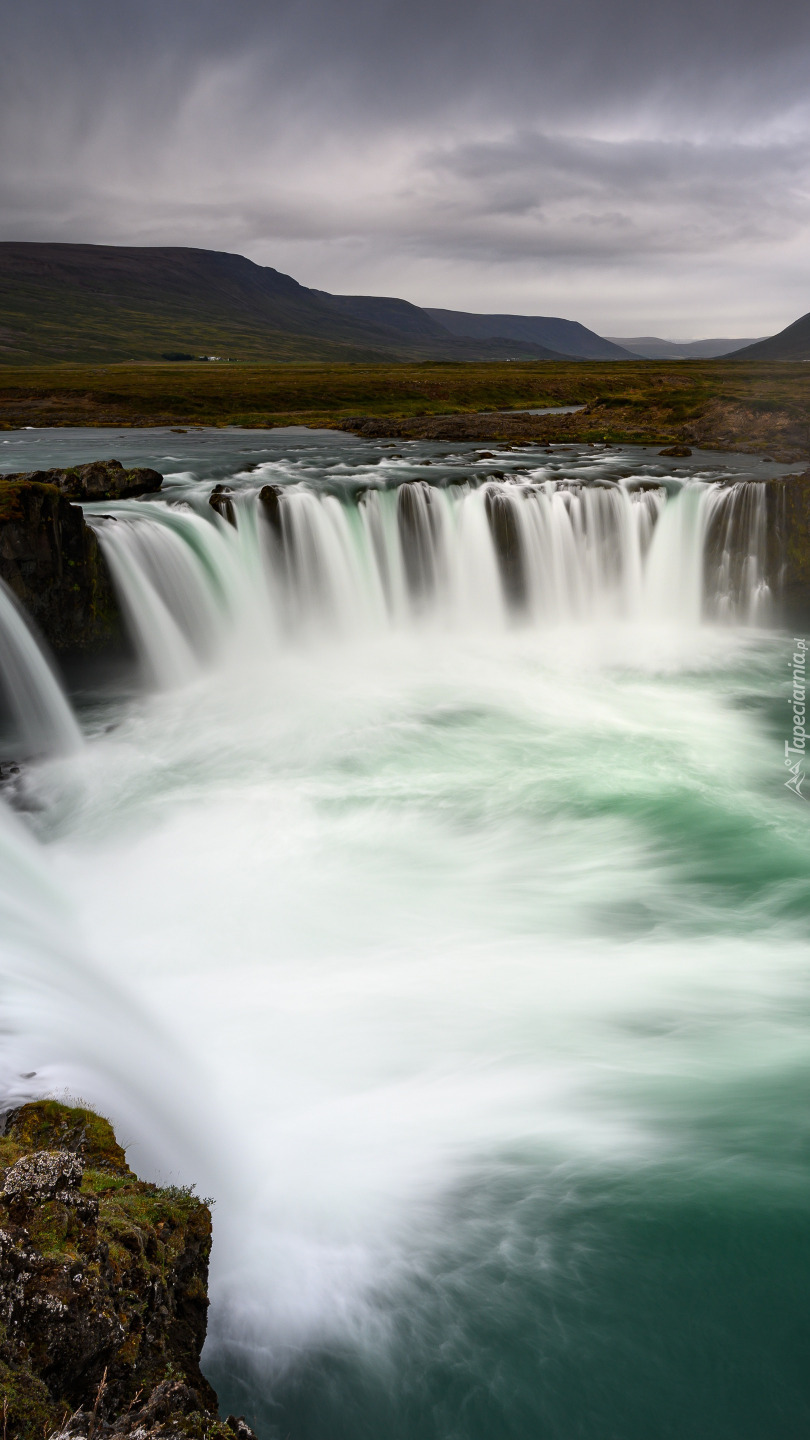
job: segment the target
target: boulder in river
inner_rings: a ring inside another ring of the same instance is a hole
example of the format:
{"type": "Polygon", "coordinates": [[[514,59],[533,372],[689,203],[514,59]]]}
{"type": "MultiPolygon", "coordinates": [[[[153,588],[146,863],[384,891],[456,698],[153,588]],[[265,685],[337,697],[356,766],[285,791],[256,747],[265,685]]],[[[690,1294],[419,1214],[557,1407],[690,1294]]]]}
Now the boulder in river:
{"type": "Polygon", "coordinates": [[[209,497],[209,505],[219,516],[232,526],[236,526],[235,512],[233,502],[230,496],[230,491],[222,484],[217,484],[209,497]]]}
{"type": "Polygon", "coordinates": [[[281,501],[283,493],[282,488],[275,484],[265,484],[259,492],[259,500],[266,518],[277,540],[281,543],[282,535],[281,501]]]}
{"type": "Polygon", "coordinates": [[[22,472],[5,476],[3,480],[16,482],[33,481],[54,486],[70,500],[86,502],[133,498],[159,490],[162,485],[163,477],[159,472],[145,467],[126,469],[115,458],[107,461],[94,461],[77,467],[53,468],[42,471],[22,472]]]}

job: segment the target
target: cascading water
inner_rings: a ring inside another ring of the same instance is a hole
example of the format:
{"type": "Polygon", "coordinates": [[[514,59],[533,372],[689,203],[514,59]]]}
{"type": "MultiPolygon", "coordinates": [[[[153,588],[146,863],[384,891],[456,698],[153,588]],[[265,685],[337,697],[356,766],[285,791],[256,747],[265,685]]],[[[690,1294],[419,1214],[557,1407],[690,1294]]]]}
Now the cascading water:
{"type": "Polygon", "coordinates": [[[13,720],[15,733],[9,740],[14,758],[34,756],[69,754],[79,749],[82,743],[80,730],[63,690],[30,625],[7,586],[0,580],[0,685],[13,720]]]}
{"type": "Polygon", "coordinates": [[[754,623],[767,621],[773,613],[774,588],[780,577],[768,574],[767,492],[763,485],[744,481],[735,485],[711,488],[706,496],[703,530],[704,565],[712,579],[710,590],[711,612],[724,617],[739,617],[754,623]]]}
{"type": "Polygon", "coordinates": [[[276,631],[309,629],[361,633],[428,620],[504,626],[517,615],[536,623],[585,622],[615,618],[698,624],[705,613],[759,620],[767,613],[762,486],[689,484],[668,500],[664,487],[489,481],[474,489],[467,483],[439,488],[417,480],[389,490],[368,488],[345,500],[298,484],[273,495],[271,512],[259,493],[247,491],[231,509],[230,519],[217,520],[155,504],[116,508],[113,519],[99,518],[97,528],[149,680],[158,687],[191,679],[205,657],[218,651],[228,616],[244,625],[248,614],[276,631]]]}
{"type": "Polygon", "coordinates": [[[164,498],[89,507],[135,635],[151,690],[110,698],[57,804],[45,782],[25,823],[43,842],[0,831],[13,853],[0,903],[26,945],[4,949],[4,1019],[13,1031],[11,1088],[72,1086],[123,1124],[136,1166],[216,1196],[207,1369],[227,1410],[247,1413],[263,1440],[674,1440],[707,1433],[714,1440],[792,1440],[807,1427],[805,1319],[810,1278],[808,1157],[810,841],[805,806],[783,783],[792,643],[760,620],[780,579],[769,552],[763,489],[702,457],[675,471],[650,454],[509,452],[485,459],[463,450],[375,446],[340,435],[144,435],[122,457],[170,471],[164,498]],[[213,481],[228,484],[233,524],[207,505],[213,481]]]}

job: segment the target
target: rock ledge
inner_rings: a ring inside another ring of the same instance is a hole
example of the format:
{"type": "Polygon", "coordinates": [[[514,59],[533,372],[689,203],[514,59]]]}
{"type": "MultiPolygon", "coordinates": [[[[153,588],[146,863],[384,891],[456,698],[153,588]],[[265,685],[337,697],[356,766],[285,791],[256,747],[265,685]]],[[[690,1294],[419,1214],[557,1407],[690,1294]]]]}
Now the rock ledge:
{"type": "Polygon", "coordinates": [[[244,1419],[219,1419],[216,1394],[199,1369],[199,1359],[206,1333],[208,1261],[211,1243],[211,1210],[188,1190],[157,1187],[140,1180],[131,1170],[108,1122],[88,1110],[45,1101],[27,1105],[9,1114],[0,1146],[0,1408],[8,1436],[20,1440],[109,1440],[113,1437],[159,1440],[256,1440],[244,1419]]]}

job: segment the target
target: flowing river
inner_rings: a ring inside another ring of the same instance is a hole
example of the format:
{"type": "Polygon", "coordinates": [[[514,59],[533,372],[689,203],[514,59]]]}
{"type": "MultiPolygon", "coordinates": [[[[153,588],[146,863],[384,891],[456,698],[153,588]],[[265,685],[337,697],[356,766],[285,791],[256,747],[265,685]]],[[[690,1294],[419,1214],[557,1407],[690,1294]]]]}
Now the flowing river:
{"type": "Polygon", "coordinates": [[[4,1086],[8,1097],[78,1094],[111,1115],[140,1173],[196,1187],[216,1199],[207,1370],[227,1410],[245,1413],[264,1440],[790,1440],[808,1431],[810,1310],[810,810],[785,784],[794,635],[778,628],[758,480],[780,469],[734,455],[665,460],[651,450],[390,444],[293,429],[285,432],[37,431],[3,438],[0,467],[20,470],[111,455],[167,474],[161,498],[86,506],[117,584],[138,664],[104,687],[83,681],[72,698],[85,740],[60,710],[54,756],[28,765],[0,815],[4,1086]]]}

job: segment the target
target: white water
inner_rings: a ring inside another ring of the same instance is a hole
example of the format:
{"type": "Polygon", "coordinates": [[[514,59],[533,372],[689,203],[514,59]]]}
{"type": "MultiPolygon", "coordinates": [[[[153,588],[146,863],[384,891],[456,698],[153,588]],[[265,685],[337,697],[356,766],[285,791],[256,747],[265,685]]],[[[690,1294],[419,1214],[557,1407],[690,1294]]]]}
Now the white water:
{"type": "Polygon", "coordinates": [[[161,689],[186,682],[217,654],[240,640],[251,646],[278,641],[279,635],[371,634],[427,622],[459,629],[507,627],[519,615],[523,622],[543,624],[615,619],[698,625],[706,611],[756,622],[766,618],[771,595],[764,573],[764,487],[749,483],[723,489],[703,483],[687,484],[668,502],[664,487],[635,491],[619,485],[571,485],[532,480],[524,484],[490,482],[476,489],[464,484],[440,488],[414,481],[393,489],[365,489],[356,504],[299,484],[288,488],[280,499],[280,531],[268,524],[255,491],[236,497],[235,525],[160,504],[106,506],[106,516],[95,523],[149,682],[161,689]],[[723,539],[713,569],[705,557],[706,535],[719,518],[723,539]],[[746,558],[732,566],[732,545],[746,558]]]}
{"type": "Polygon", "coordinates": [[[425,1324],[419,1291],[444,1297],[444,1325],[418,1342],[439,1351],[494,1299],[477,1278],[493,1243],[514,1270],[548,1265],[540,1236],[524,1245],[519,1218],[492,1203],[486,1222],[460,1218],[458,1198],[508,1173],[542,1198],[551,1175],[650,1170],[674,1154],[696,1170],[739,1166],[771,1126],[744,1087],[806,1063],[806,831],[800,806],[784,802],[781,747],[742,700],[775,694],[784,669],[780,637],[742,626],[768,600],[758,493],[694,483],[673,494],[537,482],[440,489],[367,489],[357,506],[303,483],[284,492],[280,543],[248,484],[235,495],[237,527],[157,502],[104,507],[118,519],[97,522],[153,693],[118,707],[116,721],[43,788],[51,803],[36,823],[49,844],[33,865],[31,887],[47,889],[59,921],[31,929],[40,994],[66,973],[51,1012],[71,1017],[59,1046],[33,993],[13,974],[14,1060],[45,1088],[62,1081],[123,1116],[135,1162],[197,1182],[217,1197],[210,1363],[231,1380],[240,1366],[249,1396],[227,1402],[254,1408],[323,1343],[360,1354],[392,1383],[400,1328],[425,1324]],[[748,563],[704,562],[711,521],[733,515],[748,563]],[[492,538],[486,498],[502,501],[519,541],[507,567],[492,538]],[[718,1137],[693,1135],[739,1088],[741,1119],[718,1137]],[[436,1257],[456,1245],[463,1260],[447,1276],[436,1257]],[[127,1076],[139,1101],[123,1107],[127,1076]],[[727,624],[701,623],[719,609],[727,624]]]}
{"type": "Polygon", "coordinates": [[[14,720],[17,733],[14,742],[19,746],[14,758],[33,755],[68,754],[81,747],[81,733],[59,682],[34,633],[31,625],[6,585],[0,580],[0,685],[14,720]]]}

